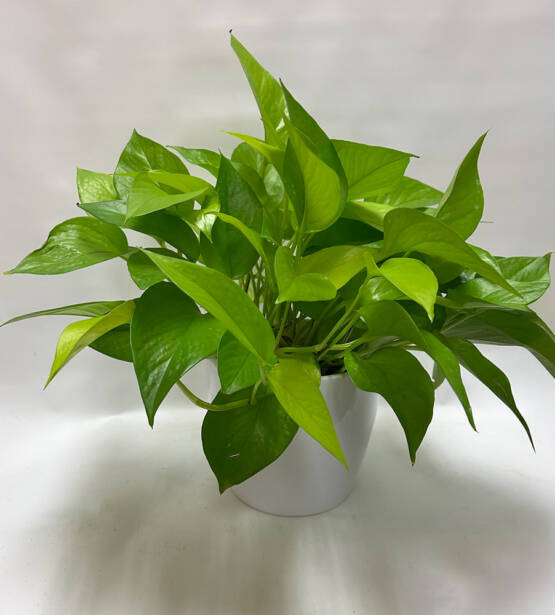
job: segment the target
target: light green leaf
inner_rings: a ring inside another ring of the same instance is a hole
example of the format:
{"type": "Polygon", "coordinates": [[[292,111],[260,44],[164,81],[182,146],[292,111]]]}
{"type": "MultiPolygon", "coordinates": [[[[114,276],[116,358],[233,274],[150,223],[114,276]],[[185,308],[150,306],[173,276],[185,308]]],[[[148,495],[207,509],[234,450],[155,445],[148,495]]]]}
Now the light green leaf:
{"type": "MultiPolygon", "coordinates": [[[[257,176],[262,177],[264,173],[264,168],[266,164],[263,154],[254,147],[246,142],[240,142],[234,149],[231,156],[232,163],[237,163],[243,166],[247,166],[255,172],[257,176]]],[[[261,141],[266,146],[265,142],[261,141]]]]}
{"type": "Polygon", "coordinates": [[[79,198],[81,203],[105,201],[113,200],[118,198],[117,192],[115,188],[112,175],[90,171],[85,169],[77,168],[77,186],[79,198]]]}
{"type": "Polygon", "coordinates": [[[128,249],[127,239],[122,231],[116,226],[88,217],[78,217],[64,221],[53,228],[43,246],[27,255],[16,267],[6,273],[25,273],[45,275],[64,273],[93,265],[125,254],[128,249]]]}
{"type": "Polygon", "coordinates": [[[266,373],[270,386],[282,407],[299,427],[303,429],[348,468],[333,423],[324,399],[319,389],[320,379],[320,370],[311,356],[306,359],[293,358],[289,359],[281,358],[279,362],[266,373]]]}
{"type": "Polygon", "coordinates": [[[80,207],[98,219],[154,237],[171,245],[184,254],[189,260],[197,261],[200,251],[199,242],[195,234],[187,223],[175,216],[160,211],[126,219],[127,202],[120,200],[85,204],[80,207]]]}
{"type": "Polygon", "coordinates": [[[215,177],[217,177],[220,163],[220,154],[207,149],[201,149],[187,148],[180,146],[167,146],[176,151],[186,160],[191,163],[203,168],[209,172],[215,177]]]}
{"type": "Polygon", "coordinates": [[[47,315],[71,315],[89,317],[103,315],[107,313],[117,306],[124,302],[122,301],[97,301],[77,304],[37,311],[15,317],[1,324],[1,326],[27,319],[47,315]]]}
{"type": "Polygon", "coordinates": [[[268,322],[246,293],[236,284],[225,275],[211,268],[148,252],[145,252],[173,283],[222,323],[242,344],[263,362],[271,364],[274,360],[274,352],[275,340],[273,332],[268,322]]]}
{"type": "Polygon", "coordinates": [[[386,258],[395,254],[410,251],[415,251],[444,259],[470,269],[510,291],[514,290],[493,267],[481,259],[470,246],[461,239],[456,232],[452,230],[440,221],[415,210],[401,208],[389,212],[384,219],[384,246],[380,256],[386,258]]]}
{"type": "Polygon", "coordinates": [[[379,301],[396,300],[406,298],[400,290],[385,278],[380,276],[381,277],[373,277],[365,281],[360,290],[360,304],[364,305],[368,303],[374,303],[379,301]]]}
{"type": "Polygon", "coordinates": [[[336,296],[337,290],[333,284],[324,274],[315,272],[303,274],[299,274],[295,265],[295,259],[293,254],[290,249],[284,246],[280,246],[276,252],[274,265],[276,278],[279,290],[279,295],[276,302],[293,301],[320,301],[333,299],[336,296]]]}
{"type": "Polygon", "coordinates": [[[395,186],[393,189],[380,195],[373,196],[373,200],[393,207],[420,208],[429,207],[438,204],[442,197],[442,192],[417,180],[404,176],[395,186]]]}
{"type": "MultiPolygon", "coordinates": [[[[277,459],[288,446],[299,428],[281,407],[274,395],[269,394],[259,395],[254,404],[223,412],[207,412],[202,427],[202,436],[203,450],[212,469],[218,480],[220,494],[233,485],[238,484],[251,477],[277,459]]],[[[214,401],[219,402],[229,398],[220,394],[214,401]]]]}
{"type": "MultiPolygon", "coordinates": [[[[172,284],[162,282],[147,289],[136,303],[136,308],[131,323],[131,345],[135,371],[150,425],[152,426],[157,409],[173,385],[190,369],[200,361],[216,353],[217,348],[224,331],[222,324],[209,315],[202,314],[193,301],[172,284]]],[[[158,254],[157,258],[167,258],[158,254]]]]}
{"type": "MultiPolygon", "coordinates": [[[[302,211],[304,216],[304,232],[320,231],[332,225],[341,215],[344,205],[341,194],[340,180],[335,171],[327,165],[310,149],[297,129],[288,123],[289,142],[295,155],[303,185],[303,195],[289,194],[290,198],[295,202],[301,197],[305,207],[295,206],[298,212],[302,211]]],[[[293,182],[289,181],[286,185],[289,191],[293,182]]],[[[287,156],[285,164],[287,169],[287,156]]]]}
{"type": "Polygon", "coordinates": [[[141,135],[134,130],[130,139],[120,157],[114,175],[114,184],[120,198],[126,199],[134,177],[123,175],[129,173],[139,173],[155,169],[167,171],[171,173],[188,174],[187,169],[180,158],[161,145],[141,135]]]}
{"type": "Polygon", "coordinates": [[[271,144],[261,140],[255,137],[240,133],[234,132],[225,132],[240,139],[264,156],[278,171],[282,169],[284,157],[284,151],[277,147],[271,144]]]}
{"type": "Polygon", "coordinates": [[[461,338],[449,337],[451,338],[444,338],[445,343],[454,351],[462,365],[482,382],[486,386],[504,403],[508,406],[517,418],[525,430],[531,443],[533,448],[535,448],[529,428],[524,418],[519,411],[513,396],[510,383],[506,375],[494,364],[488,359],[471,343],[461,338]]]}
{"type": "Polygon", "coordinates": [[[349,201],[346,204],[342,214],[343,217],[348,219],[357,220],[383,231],[384,227],[384,219],[387,213],[396,209],[389,205],[365,201],[349,201]]]}
{"type": "Polygon", "coordinates": [[[251,386],[255,384],[260,378],[260,371],[259,364],[256,357],[251,353],[232,335],[226,331],[221,340],[218,349],[218,373],[221,385],[222,392],[226,394],[231,394],[251,386]]]}
{"type": "Polygon", "coordinates": [[[136,216],[140,216],[163,209],[177,204],[204,196],[212,187],[206,182],[200,178],[188,175],[181,175],[159,172],[150,172],[138,174],[130,188],[127,203],[127,220],[136,216]],[[178,189],[181,192],[169,194],[159,187],[155,181],[178,189]]]}
{"type": "Polygon", "coordinates": [[[367,359],[363,359],[353,353],[348,353],[345,358],[345,365],[350,376],[356,386],[365,391],[377,393],[383,397],[393,409],[405,433],[412,463],[414,464],[417,451],[424,437],[432,418],[434,401],[434,389],[429,376],[417,359],[408,352],[400,348],[384,348],[375,352],[367,359]]]}
{"type": "Polygon", "coordinates": [[[348,183],[348,199],[356,199],[374,196],[390,191],[401,179],[412,155],[407,153],[387,148],[367,145],[348,141],[332,140],[346,175],[348,183]]]}
{"type": "Polygon", "coordinates": [[[235,37],[231,34],[231,45],[237,56],[242,66],[262,116],[269,126],[266,131],[266,140],[276,145],[284,145],[286,138],[284,134],[282,119],[285,111],[285,101],[279,84],[257,61],[235,37]]]}
{"type": "Polygon", "coordinates": [[[410,258],[391,258],[384,262],[379,269],[381,275],[395,286],[408,297],[423,307],[428,315],[430,321],[433,321],[434,315],[434,306],[438,289],[438,281],[430,268],[422,262],[418,260],[410,258]]]}
{"type": "Polygon", "coordinates": [[[479,154],[487,132],[481,136],[469,151],[457,170],[449,186],[445,192],[436,211],[436,217],[454,230],[464,239],[472,234],[481,220],[484,204],[483,192],[480,182],[477,165],[479,154]]]}
{"type": "Polygon", "coordinates": [[[129,323],[135,306],[134,301],[127,301],[115,307],[107,314],[75,322],[67,326],[63,331],[58,342],[54,359],[48,379],[45,388],[59,371],[64,366],[84,348],[109,331],[123,324],[129,323]]]}

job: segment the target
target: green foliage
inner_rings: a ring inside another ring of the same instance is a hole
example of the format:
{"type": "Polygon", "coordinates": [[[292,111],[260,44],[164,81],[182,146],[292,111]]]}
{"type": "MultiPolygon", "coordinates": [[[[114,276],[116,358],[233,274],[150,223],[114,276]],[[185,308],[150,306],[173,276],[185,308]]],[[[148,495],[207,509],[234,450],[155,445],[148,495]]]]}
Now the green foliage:
{"type": "Polygon", "coordinates": [[[230,40],[253,92],[263,124],[263,138],[230,131],[240,142],[229,156],[210,150],[175,146],[169,149],[133,131],[112,174],[77,169],[78,206],[88,215],[69,219],[53,228],[45,244],[24,258],[10,273],[62,274],[119,257],[143,295],[133,300],[88,302],[34,312],[13,318],[8,323],[44,315],[71,315],[84,318],[66,326],[59,340],[49,379],[85,347],[133,365],[150,425],[173,385],[207,412],[202,429],[203,448],[222,491],[250,477],[278,458],[301,427],[344,465],[345,461],[328,408],[319,388],[322,375],[342,374],[363,390],[380,394],[392,408],[404,430],[412,463],[432,418],[435,388],[445,380],[457,396],[472,428],[476,425],[461,373],[461,365],[483,382],[517,417],[532,443],[531,433],[514,399],[507,377],[477,349],[474,343],[519,346],[528,350],[555,377],[555,336],[530,306],[550,287],[550,256],[500,257],[466,241],[481,221],[484,202],[477,164],[485,135],[479,138],[462,161],[444,192],[404,174],[414,155],[391,148],[332,139],[283,84],[270,75],[233,35],[230,40]],[[212,402],[204,401],[179,380],[193,365],[216,355],[221,391],[212,402]],[[129,247],[125,231],[132,230],[152,239],[129,247]],[[189,172],[182,159],[214,176],[209,182],[189,172]],[[433,381],[417,358],[423,352],[433,360],[433,381]]]}

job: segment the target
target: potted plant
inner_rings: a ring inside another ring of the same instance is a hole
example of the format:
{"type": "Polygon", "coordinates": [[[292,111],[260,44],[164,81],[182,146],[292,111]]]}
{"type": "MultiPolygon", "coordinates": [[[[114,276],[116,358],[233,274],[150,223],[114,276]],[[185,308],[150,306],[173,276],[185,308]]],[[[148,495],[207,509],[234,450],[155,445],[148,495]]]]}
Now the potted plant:
{"type": "Polygon", "coordinates": [[[231,132],[240,141],[230,158],[213,151],[176,146],[167,148],[133,131],[112,175],[77,169],[77,186],[82,214],[56,225],[42,245],[7,273],[60,274],[121,257],[142,294],[135,299],[77,304],[23,315],[8,322],[51,313],[83,317],[62,330],[47,383],[86,346],[133,365],[150,426],[168,391],[177,384],[189,400],[207,411],[202,428],[203,447],[222,492],[233,485],[239,496],[257,508],[282,514],[309,514],[333,507],[348,494],[368,441],[378,394],[387,400],[404,430],[412,463],[432,418],[435,388],[445,379],[456,394],[472,428],[476,425],[461,375],[461,364],[502,400],[521,423],[532,443],[530,431],[514,400],[507,376],[478,350],[475,343],[523,346],[555,374],[555,338],[545,323],[528,307],[549,288],[549,254],[536,257],[497,257],[467,241],[481,220],[484,200],[476,165],[485,134],[469,149],[444,193],[405,174],[412,153],[330,138],[281,82],[276,81],[232,35],[231,42],[254,93],[264,127],[264,139],[231,132]],[[180,380],[193,365],[216,356],[221,390],[212,402],[188,389],[180,380]],[[128,246],[126,228],[153,237],[158,247],[128,246]],[[435,365],[431,378],[412,351],[429,354],[435,365]],[[184,161],[204,169],[215,178],[211,182],[191,174],[184,161]]]}

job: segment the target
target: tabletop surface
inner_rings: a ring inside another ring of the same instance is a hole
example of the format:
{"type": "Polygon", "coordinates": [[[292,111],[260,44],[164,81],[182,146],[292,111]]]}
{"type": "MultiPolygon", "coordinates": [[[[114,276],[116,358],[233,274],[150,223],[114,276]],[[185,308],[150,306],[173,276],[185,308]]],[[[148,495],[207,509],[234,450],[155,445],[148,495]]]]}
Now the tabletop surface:
{"type": "Polygon", "coordinates": [[[485,352],[512,376],[515,396],[535,435],[537,452],[533,453],[517,420],[471,376],[466,379],[480,433],[472,433],[452,392],[444,385],[438,390],[435,416],[415,466],[411,467],[397,420],[386,404],[382,404],[357,486],[349,499],[335,510],[309,518],[279,518],[248,509],[230,491],[221,496],[201,449],[199,430],[203,412],[189,406],[174,392],[160,411],[155,430],[149,429],[139,406],[117,413],[103,406],[95,414],[93,390],[83,394],[82,408],[67,400],[56,409],[40,403],[41,393],[24,392],[20,404],[10,400],[0,434],[0,474],[3,490],[2,521],[0,528],[0,572],[4,588],[0,595],[0,612],[32,614],[208,614],[323,615],[380,613],[465,614],[493,613],[539,615],[555,612],[555,515],[554,464],[555,409],[553,381],[543,368],[520,350],[487,348],[485,352]]]}

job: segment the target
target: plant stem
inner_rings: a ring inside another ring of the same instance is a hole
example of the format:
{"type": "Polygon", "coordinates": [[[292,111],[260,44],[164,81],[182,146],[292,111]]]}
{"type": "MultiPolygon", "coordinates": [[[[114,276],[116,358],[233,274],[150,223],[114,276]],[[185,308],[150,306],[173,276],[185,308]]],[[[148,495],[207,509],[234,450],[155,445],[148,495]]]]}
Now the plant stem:
{"type": "Polygon", "coordinates": [[[177,385],[186,396],[194,403],[201,408],[211,411],[223,411],[230,410],[248,405],[249,401],[246,399],[241,400],[224,404],[213,404],[206,402],[199,398],[191,391],[178,379],[177,385]]]}
{"type": "Polygon", "coordinates": [[[288,315],[291,303],[287,302],[285,305],[285,308],[282,317],[280,326],[276,340],[276,344],[275,348],[277,349],[279,346],[280,341],[284,330],[288,315]]]}

